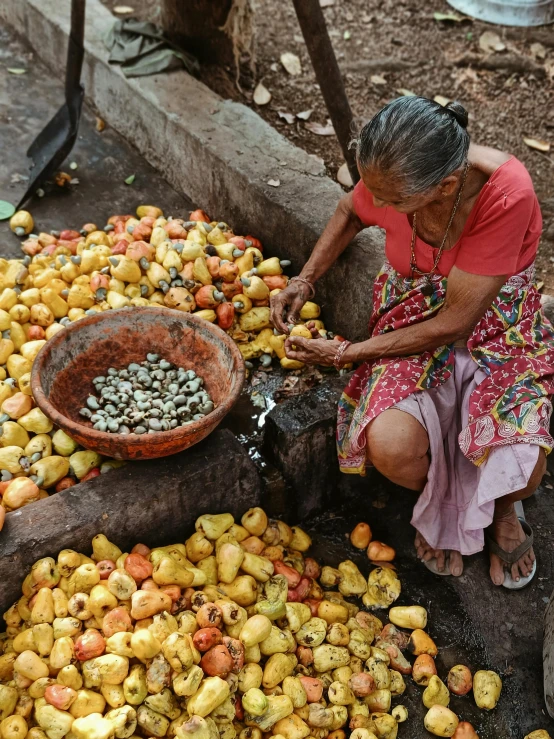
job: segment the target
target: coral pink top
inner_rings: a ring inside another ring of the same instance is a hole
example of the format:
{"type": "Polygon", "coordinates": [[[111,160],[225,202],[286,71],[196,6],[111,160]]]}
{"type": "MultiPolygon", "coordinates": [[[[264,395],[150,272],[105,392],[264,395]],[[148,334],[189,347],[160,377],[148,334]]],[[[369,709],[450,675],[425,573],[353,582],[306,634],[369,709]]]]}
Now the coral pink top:
{"type": "MultiPolygon", "coordinates": [[[[495,171],[483,187],[468,217],[460,237],[454,246],[443,253],[436,270],[446,277],[454,265],[464,271],[474,274],[495,276],[516,274],[529,266],[535,259],[542,229],[542,219],[539,205],[529,173],[519,160],[512,157],[495,171]]],[[[354,208],[363,224],[376,225],[386,230],[386,257],[398,273],[404,276],[410,276],[410,249],[412,230],[407,214],[399,213],[389,206],[380,209],[374,205],[373,197],[361,180],[356,186],[353,193],[354,208]]],[[[438,250],[416,237],[415,253],[418,270],[426,273],[431,270],[438,250]]]]}

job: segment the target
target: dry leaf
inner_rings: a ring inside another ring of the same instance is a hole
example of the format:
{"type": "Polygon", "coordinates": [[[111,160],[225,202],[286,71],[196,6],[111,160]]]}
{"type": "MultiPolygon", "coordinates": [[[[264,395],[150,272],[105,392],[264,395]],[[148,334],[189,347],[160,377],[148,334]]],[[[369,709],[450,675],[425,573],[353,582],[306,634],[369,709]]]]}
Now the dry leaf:
{"type": "Polygon", "coordinates": [[[335,134],[334,128],[330,122],[325,125],[320,124],[316,122],[307,122],[304,127],[311,132],[317,135],[326,136],[330,136],[335,134]]]}
{"type": "Polygon", "coordinates": [[[514,86],[518,79],[518,77],[517,73],[515,73],[509,77],[504,83],[503,87],[508,89],[514,86]]]}
{"type": "Polygon", "coordinates": [[[320,7],[323,8],[329,7],[334,5],[335,4],[335,0],[319,0],[320,7]]]}
{"type": "Polygon", "coordinates": [[[283,66],[288,73],[292,76],[297,76],[301,74],[302,70],[300,60],[298,56],[290,52],[286,52],[281,55],[280,60],[283,66]]]}
{"type": "Polygon", "coordinates": [[[96,131],[101,132],[105,129],[105,122],[102,118],[98,117],[96,117],[96,131]]]}
{"type": "Polygon", "coordinates": [[[121,5],[123,6],[117,6],[113,9],[115,13],[120,14],[126,14],[130,13],[134,11],[134,8],[129,6],[121,5]]]}
{"type": "Polygon", "coordinates": [[[524,137],[523,140],[526,145],[532,149],[546,153],[549,152],[551,147],[549,143],[545,141],[537,139],[524,137]]]}
{"type": "Polygon", "coordinates": [[[253,101],[258,105],[262,106],[267,104],[271,101],[272,96],[268,89],[260,82],[256,87],[253,94],[253,101]]]}
{"type": "Polygon", "coordinates": [[[279,187],[280,185],[281,184],[279,179],[272,179],[268,180],[267,184],[273,187],[279,187]]]}
{"type": "Polygon", "coordinates": [[[352,187],[353,183],[348,167],[345,162],[339,169],[337,173],[337,181],[345,187],[352,187]]]}
{"type": "Polygon", "coordinates": [[[379,75],[371,75],[370,80],[373,84],[380,85],[386,85],[387,81],[383,76],[379,75]]]}
{"type": "Polygon", "coordinates": [[[466,20],[472,20],[465,16],[461,16],[456,13],[446,13],[436,12],[432,15],[436,21],[459,22],[466,20]]]}
{"type": "Polygon", "coordinates": [[[536,42],[530,46],[530,50],[533,56],[539,59],[545,59],[546,55],[546,49],[540,42],[536,42]]]}
{"type": "Polygon", "coordinates": [[[476,71],[471,68],[464,68],[454,73],[455,82],[454,87],[456,89],[461,85],[463,85],[466,81],[470,81],[475,83],[479,83],[479,78],[476,71]]]}
{"type": "Polygon", "coordinates": [[[416,96],[416,93],[407,89],[403,88],[399,88],[395,91],[398,93],[402,96],[416,96]]]}
{"type": "Polygon", "coordinates": [[[447,105],[450,101],[450,99],[445,97],[441,95],[436,95],[433,99],[443,107],[447,105]]]}
{"type": "Polygon", "coordinates": [[[290,124],[294,123],[295,119],[294,115],[290,113],[282,111],[278,111],[278,116],[289,124],[290,124]]]}
{"type": "Polygon", "coordinates": [[[312,109],[308,109],[310,110],[303,111],[296,114],[296,117],[301,120],[308,121],[311,115],[312,115],[313,111],[312,109]]]}
{"type": "Polygon", "coordinates": [[[491,31],[485,31],[479,38],[479,45],[481,49],[487,53],[499,52],[505,50],[506,48],[499,35],[491,31]]]}

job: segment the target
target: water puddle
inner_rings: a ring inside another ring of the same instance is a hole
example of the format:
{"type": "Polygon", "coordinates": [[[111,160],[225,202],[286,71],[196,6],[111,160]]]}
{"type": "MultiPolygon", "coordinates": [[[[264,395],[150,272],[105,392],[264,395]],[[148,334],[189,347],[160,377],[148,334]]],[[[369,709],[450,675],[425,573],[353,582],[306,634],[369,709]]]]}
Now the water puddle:
{"type": "Polygon", "coordinates": [[[229,429],[247,450],[251,459],[262,469],[265,465],[261,451],[266,416],[276,405],[270,388],[259,386],[253,389],[248,386],[244,389],[237,402],[222,423],[220,427],[229,429]]]}

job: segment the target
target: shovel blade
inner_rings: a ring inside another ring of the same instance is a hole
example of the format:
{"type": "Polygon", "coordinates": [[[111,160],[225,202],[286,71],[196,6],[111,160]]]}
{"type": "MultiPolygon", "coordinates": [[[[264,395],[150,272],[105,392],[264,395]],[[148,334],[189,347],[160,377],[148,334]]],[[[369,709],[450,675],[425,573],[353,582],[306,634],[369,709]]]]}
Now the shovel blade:
{"type": "Polygon", "coordinates": [[[29,184],[17,207],[20,208],[50,176],[54,174],[73,148],[77,137],[84,94],[82,86],[79,95],[73,98],[69,104],[65,103],[38,135],[29,148],[27,154],[33,161],[30,173],[29,184]]]}

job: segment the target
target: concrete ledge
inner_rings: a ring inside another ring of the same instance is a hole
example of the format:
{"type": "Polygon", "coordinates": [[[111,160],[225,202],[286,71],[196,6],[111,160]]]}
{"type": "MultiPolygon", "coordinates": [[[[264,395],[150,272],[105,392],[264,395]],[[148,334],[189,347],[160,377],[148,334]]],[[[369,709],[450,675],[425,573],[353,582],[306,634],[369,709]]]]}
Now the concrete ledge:
{"type": "Polygon", "coordinates": [[[71,548],[88,554],[93,536],[102,532],[124,550],[141,541],[151,545],[181,541],[193,531],[195,519],[202,513],[228,511],[239,518],[249,507],[261,504],[262,483],[254,464],[231,432],[219,429],[203,442],[180,454],[162,459],[133,463],[9,514],[0,539],[0,614],[20,596],[21,583],[33,563],[41,557],[54,556],[62,549],[71,548]]]}
{"type": "MultiPolygon", "coordinates": [[[[300,270],[342,194],[341,187],[325,176],[322,162],[290,143],[246,106],[222,99],[184,71],[126,80],[118,68],[107,63],[108,54],[102,38],[115,19],[98,0],[87,0],[86,49],[83,78],[87,99],[107,122],[130,141],[152,165],[158,168],[171,184],[216,217],[227,220],[240,231],[254,233],[264,242],[268,251],[292,260],[295,273],[300,270]],[[269,179],[279,179],[281,184],[277,189],[266,184],[269,179]]],[[[354,340],[366,336],[371,306],[371,282],[382,262],[383,239],[375,228],[360,235],[318,287],[318,299],[324,306],[325,319],[335,330],[354,340]]],[[[36,53],[60,78],[64,75],[70,0],[1,0],[0,17],[31,43],[36,53]]]]}

